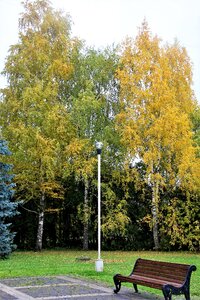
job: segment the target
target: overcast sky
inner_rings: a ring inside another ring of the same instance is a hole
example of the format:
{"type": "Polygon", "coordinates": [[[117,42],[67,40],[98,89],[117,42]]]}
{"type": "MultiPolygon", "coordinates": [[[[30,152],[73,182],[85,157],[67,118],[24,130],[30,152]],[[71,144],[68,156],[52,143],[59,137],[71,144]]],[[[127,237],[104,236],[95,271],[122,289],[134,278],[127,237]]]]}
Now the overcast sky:
{"type": "MultiPolygon", "coordinates": [[[[199,103],[200,101],[200,0],[52,0],[51,2],[54,8],[60,8],[70,15],[73,22],[72,30],[72,34],[86,41],[87,45],[91,45],[97,47],[102,47],[123,41],[126,36],[135,37],[145,17],[153,34],[157,35],[165,42],[173,43],[175,38],[186,48],[193,64],[193,72],[194,90],[199,103]]],[[[16,43],[18,39],[18,23],[19,15],[22,10],[21,0],[0,0],[0,72],[3,68],[5,60],[8,53],[9,46],[16,43]]],[[[0,88],[6,84],[1,75],[0,80],[0,88]]]]}

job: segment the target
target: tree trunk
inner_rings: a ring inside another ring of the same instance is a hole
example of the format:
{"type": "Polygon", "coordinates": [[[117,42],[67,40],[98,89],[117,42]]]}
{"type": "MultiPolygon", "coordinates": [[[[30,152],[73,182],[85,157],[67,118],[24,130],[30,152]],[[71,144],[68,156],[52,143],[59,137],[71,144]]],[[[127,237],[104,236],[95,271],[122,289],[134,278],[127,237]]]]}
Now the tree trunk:
{"type": "Polygon", "coordinates": [[[44,219],[44,214],[45,200],[45,196],[43,192],[40,199],[40,209],[38,217],[38,227],[37,234],[36,247],[36,251],[41,251],[42,249],[42,241],[43,235],[44,219]]]}
{"type": "Polygon", "coordinates": [[[89,249],[88,245],[89,241],[89,224],[88,226],[89,214],[88,197],[89,183],[87,179],[85,181],[84,201],[84,212],[83,233],[83,250],[87,250],[89,249]]]}
{"type": "Polygon", "coordinates": [[[152,190],[152,207],[151,211],[152,211],[153,232],[154,245],[154,249],[157,250],[160,248],[159,241],[158,223],[158,209],[159,191],[159,185],[158,181],[156,181],[153,183],[152,190]]]}

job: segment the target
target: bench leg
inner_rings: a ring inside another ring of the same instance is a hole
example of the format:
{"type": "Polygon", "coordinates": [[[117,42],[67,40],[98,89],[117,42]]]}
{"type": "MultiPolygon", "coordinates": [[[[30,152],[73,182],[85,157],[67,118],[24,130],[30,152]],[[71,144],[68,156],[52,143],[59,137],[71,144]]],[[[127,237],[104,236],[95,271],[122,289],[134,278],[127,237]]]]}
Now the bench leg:
{"type": "Polygon", "coordinates": [[[138,293],[138,291],[137,284],[134,284],[133,282],[133,286],[134,288],[136,293],[138,293]]]}
{"type": "Polygon", "coordinates": [[[116,293],[116,294],[120,291],[121,287],[121,282],[115,277],[117,276],[116,274],[113,278],[115,285],[116,289],[114,289],[114,293],[116,293]]]}
{"type": "Polygon", "coordinates": [[[165,300],[172,300],[172,296],[170,288],[165,287],[165,288],[162,289],[165,300]]]}
{"type": "Polygon", "coordinates": [[[190,300],[190,293],[189,289],[188,289],[184,291],[185,298],[186,300],[190,300]]]}

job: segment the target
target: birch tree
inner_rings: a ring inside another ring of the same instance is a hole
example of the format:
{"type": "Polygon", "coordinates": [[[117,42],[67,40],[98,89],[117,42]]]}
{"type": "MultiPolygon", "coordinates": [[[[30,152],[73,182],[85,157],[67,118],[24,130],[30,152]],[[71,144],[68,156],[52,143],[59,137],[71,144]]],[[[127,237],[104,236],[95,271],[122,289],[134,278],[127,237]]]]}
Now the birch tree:
{"type": "Polygon", "coordinates": [[[18,195],[25,203],[30,200],[35,202],[38,219],[38,229],[36,243],[36,250],[42,250],[42,243],[45,209],[48,209],[47,198],[59,199],[63,199],[63,193],[62,186],[59,180],[61,176],[64,149],[73,134],[73,129],[70,123],[66,106],[63,102],[62,86],[69,78],[73,71],[73,66],[70,61],[70,56],[76,43],[70,36],[70,23],[68,17],[63,16],[61,12],[55,11],[50,6],[48,1],[43,0],[31,1],[28,0],[24,2],[24,10],[19,21],[19,42],[11,47],[8,55],[3,73],[7,77],[8,85],[2,92],[2,97],[0,118],[0,122],[4,136],[10,143],[10,147],[13,154],[14,171],[16,175],[15,179],[18,185],[18,195]]]}
{"type": "Polygon", "coordinates": [[[144,165],[145,171],[145,180],[151,189],[152,195],[151,207],[153,236],[155,249],[159,249],[159,224],[161,201],[160,194],[163,189],[173,189],[179,185],[183,187],[192,182],[193,175],[191,174],[193,166],[197,163],[192,138],[192,131],[190,119],[189,117],[195,106],[195,102],[191,86],[192,82],[192,76],[190,60],[185,49],[176,42],[172,45],[163,45],[158,37],[152,35],[145,20],[135,40],[131,39],[127,39],[123,45],[121,60],[121,66],[118,70],[118,78],[120,82],[120,95],[121,111],[117,117],[117,128],[121,135],[122,142],[127,146],[128,152],[128,157],[135,161],[139,159],[144,165]]]}

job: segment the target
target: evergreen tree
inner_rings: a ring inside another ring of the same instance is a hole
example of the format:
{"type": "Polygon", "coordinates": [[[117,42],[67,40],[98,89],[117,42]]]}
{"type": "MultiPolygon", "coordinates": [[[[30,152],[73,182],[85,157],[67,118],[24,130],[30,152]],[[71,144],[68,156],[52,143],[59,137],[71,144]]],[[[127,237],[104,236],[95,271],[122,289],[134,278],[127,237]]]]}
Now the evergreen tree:
{"type": "Polygon", "coordinates": [[[2,155],[10,155],[10,151],[8,149],[7,144],[4,140],[0,140],[0,196],[0,258],[4,258],[8,256],[10,254],[14,247],[13,240],[15,234],[10,232],[10,223],[7,223],[8,219],[9,218],[15,215],[16,215],[17,211],[16,210],[17,204],[12,202],[10,202],[14,192],[13,188],[15,183],[12,183],[13,175],[10,174],[12,167],[11,165],[6,163],[2,162],[2,155]]]}

